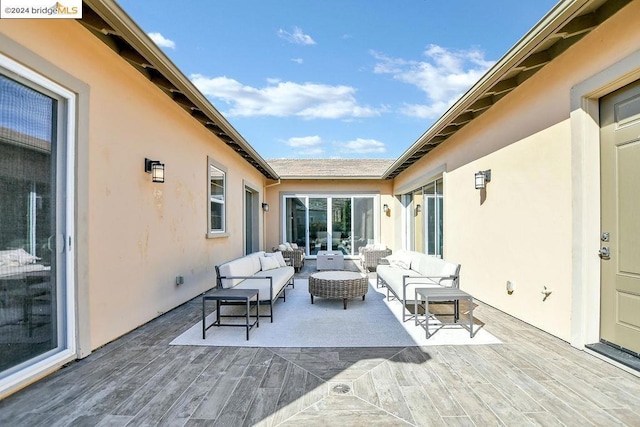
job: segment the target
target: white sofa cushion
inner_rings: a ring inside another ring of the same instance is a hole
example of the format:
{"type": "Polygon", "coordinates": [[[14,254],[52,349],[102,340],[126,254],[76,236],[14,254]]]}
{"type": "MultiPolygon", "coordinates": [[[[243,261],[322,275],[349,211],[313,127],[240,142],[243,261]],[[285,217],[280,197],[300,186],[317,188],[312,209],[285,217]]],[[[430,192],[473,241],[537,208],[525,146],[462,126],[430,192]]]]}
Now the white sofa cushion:
{"type": "MultiPolygon", "coordinates": [[[[247,256],[230,261],[219,266],[219,273],[221,277],[240,276],[252,276],[256,273],[261,270],[260,257],[262,255],[256,254],[252,254],[247,256]]],[[[222,279],[222,288],[230,288],[239,284],[244,279],[222,279]]]]}
{"type": "Polygon", "coordinates": [[[267,301],[279,294],[281,290],[285,287],[294,274],[294,268],[289,266],[269,270],[256,272],[254,275],[255,279],[248,279],[244,280],[235,286],[235,289],[259,289],[259,301],[267,301]],[[273,296],[270,292],[270,283],[268,277],[272,277],[273,287],[273,296]]]}

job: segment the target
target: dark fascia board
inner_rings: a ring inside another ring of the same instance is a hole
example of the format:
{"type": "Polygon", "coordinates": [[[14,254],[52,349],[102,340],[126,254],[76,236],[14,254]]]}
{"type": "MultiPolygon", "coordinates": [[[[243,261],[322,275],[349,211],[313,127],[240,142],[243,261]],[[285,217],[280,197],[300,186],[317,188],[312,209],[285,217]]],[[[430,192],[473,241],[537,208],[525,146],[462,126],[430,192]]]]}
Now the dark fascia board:
{"type": "MultiPolygon", "coordinates": [[[[188,99],[190,105],[199,110],[211,119],[211,123],[220,128],[218,135],[227,136],[243,151],[249,156],[243,156],[241,152],[237,153],[269,179],[278,180],[279,176],[270,166],[233,127],[213,105],[160,49],[156,45],[119,5],[114,0],[84,0],[85,5],[92,9],[108,26],[100,29],[94,27],[99,24],[94,21],[85,23],[90,27],[106,36],[115,35],[123,39],[134,49],[136,53],[128,52],[128,59],[144,59],[142,66],[149,65],[154,69],[182,95],[188,99]]],[[[173,99],[183,108],[185,108],[183,97],[178,96],[173,99]]]]}
{"type": "MultiPolygon", "coordinates": [[[[596,0],[564,0],[558,4],[546,15],[522,38],[469,90],[446,112],[408,149],[384,172],[383,178],[388,179],[393,178],[413,164],[412,158],[421,148],[439,135],[443,130],[456,121],[458,116],[467,112],[472,105],[493,92],[494,86],[500,83],[511,70],[520,66],[529,57],[535,55],[535,49],[546,40],[567,29],[566,27],[577,14],[591,3],[603,3],[596,0]]],[[[593,28],[592,26],[583,31],[588,31],[593,28]]],[[[540,61],[539,57],[534,61],[540,61]]]]}

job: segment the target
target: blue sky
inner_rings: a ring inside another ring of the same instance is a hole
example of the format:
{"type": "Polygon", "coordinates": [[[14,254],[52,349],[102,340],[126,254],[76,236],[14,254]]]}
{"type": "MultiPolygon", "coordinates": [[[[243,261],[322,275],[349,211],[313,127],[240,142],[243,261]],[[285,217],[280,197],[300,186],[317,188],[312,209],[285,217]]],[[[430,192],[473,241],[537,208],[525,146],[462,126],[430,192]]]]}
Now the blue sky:
{"type": "Polygon", "coordinates": [[[441,115],[556,4],[555,0],[218,0],[154,1],[118,0],[120,5],[194,83],[263,158],[397,158],[417,140],[441,115]]]}

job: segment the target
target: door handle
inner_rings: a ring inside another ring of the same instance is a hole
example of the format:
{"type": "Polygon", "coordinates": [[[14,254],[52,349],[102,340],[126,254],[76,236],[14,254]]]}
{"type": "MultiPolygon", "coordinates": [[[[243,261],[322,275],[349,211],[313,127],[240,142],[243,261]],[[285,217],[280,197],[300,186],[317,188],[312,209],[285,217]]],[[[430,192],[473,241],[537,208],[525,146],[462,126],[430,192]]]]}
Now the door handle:
{"type": "Polygon", "coordinates": [[[599,251],[599,255],[601,259],[605,260],[609,260],[610,258],[610,248],[605,246],[603,246],[599,251]]]}

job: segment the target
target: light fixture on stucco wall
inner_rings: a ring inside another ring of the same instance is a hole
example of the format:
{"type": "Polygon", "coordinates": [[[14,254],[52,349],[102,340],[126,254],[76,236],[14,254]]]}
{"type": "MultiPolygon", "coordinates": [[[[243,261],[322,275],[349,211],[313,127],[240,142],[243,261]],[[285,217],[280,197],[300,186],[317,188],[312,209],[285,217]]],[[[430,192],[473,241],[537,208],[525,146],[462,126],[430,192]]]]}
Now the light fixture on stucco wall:
{"type": "Polygon", "coordinates": [[[482,171],[475,173],[475,189],[485,189],[487,183],[491,181],[491,171],[489,168],[488,170],[482,171]]]}
{"type": "Polygon", "coordinates": [[[159,161],[149,159],[145,157],[145,172],[152,174],[152,182],[165,183],[164,172],[165,165],[159,161]]]}

